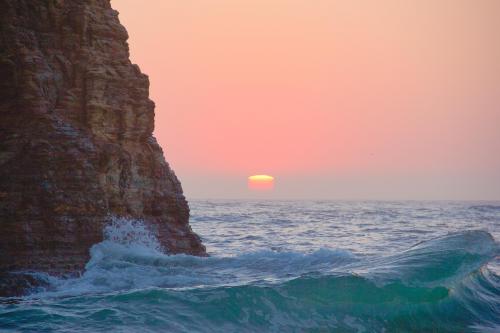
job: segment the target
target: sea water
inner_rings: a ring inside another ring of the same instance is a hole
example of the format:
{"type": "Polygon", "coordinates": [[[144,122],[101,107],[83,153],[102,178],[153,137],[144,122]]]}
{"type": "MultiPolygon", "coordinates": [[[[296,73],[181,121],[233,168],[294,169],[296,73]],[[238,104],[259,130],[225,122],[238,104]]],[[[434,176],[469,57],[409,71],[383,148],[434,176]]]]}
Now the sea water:
{"type": "Polygon", "coordinates": [[[104,230],[105,240],[93,246],[85,273],[79,278],[61,279],[34,272],[35,277],[48,281],[51,287],[35,290],[23,298],[0,298],[0,332],[365,332],[500,332],[500,249],[500,202],[354,202],[308,201],[229,201],[190,201],[192,229],[201,236],[210,256],[206,258],[166,254],[154,235],[142,222],[117,218],[104,230]]]}

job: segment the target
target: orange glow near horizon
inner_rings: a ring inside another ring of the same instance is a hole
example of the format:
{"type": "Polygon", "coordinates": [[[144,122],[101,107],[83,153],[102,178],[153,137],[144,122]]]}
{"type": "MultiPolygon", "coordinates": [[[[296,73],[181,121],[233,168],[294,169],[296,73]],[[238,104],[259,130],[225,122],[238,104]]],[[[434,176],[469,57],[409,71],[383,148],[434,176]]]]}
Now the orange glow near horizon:
{"type": "Polygon", "coordinates": [[[270,191],[274,189],[274,177],[267,175],[256,175],[248,177],[248,187],[250,190],[265,191],[270,191]]]}

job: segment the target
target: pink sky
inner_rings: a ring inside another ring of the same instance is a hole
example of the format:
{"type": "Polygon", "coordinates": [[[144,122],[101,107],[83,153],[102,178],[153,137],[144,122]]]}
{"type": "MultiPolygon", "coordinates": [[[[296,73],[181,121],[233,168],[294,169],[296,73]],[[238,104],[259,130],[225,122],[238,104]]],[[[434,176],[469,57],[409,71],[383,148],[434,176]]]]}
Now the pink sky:
{"type": "Polygon", "coordinates": [[[151,78],[151,97],[156,103],[156,134],[168,160],[181,180],[188,198],[235,198],[256,196],[247,189],[247,176],[254,174],[269,174],[276,177],[274,198],[382,199],[500,199],[500,1],[492,0],[313,0],[147,0],[111,0],[129,34],[132,60],[151,78]]]}

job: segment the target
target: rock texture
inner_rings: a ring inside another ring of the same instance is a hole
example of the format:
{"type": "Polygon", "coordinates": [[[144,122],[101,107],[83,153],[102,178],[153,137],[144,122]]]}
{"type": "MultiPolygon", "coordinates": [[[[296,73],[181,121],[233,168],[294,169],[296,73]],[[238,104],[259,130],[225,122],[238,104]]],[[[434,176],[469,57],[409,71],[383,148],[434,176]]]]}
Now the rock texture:
{"type": "Polygon", "coordinates": [[[130,62],[127,40],[128,36],[109,0],[0,0],[0,272],[19,270],[40,270],[55,274],[72,273],[82,270],[89,257],[89,248],[103,238],[102,230],[110,215],[141,218],[156,230],[163,245],[169,252],[205,255],[205,249],[188,224],[189,209],[178,180],[164,159],[162,150],[152,135],[154,124],[154,104],[148,97],[149,78],[130,62]]]}

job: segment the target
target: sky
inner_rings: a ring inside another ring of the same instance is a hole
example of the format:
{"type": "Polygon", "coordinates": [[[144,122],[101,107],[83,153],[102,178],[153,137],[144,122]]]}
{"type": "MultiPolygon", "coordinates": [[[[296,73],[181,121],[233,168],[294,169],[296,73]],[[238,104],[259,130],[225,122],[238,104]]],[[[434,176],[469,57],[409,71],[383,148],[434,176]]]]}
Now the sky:
{"type": "Polygon", "coordinates": [[[120,12],[119,19],[128,30],[131,58],[150,79],[150,95],[156,104],[155,133],[168,161],[182,182],[186,198],[224,198],[406,200],[500,200],[500,0],[147,0],[112,0],[112,6],[120,12]],[[262,192],[247,189],[247,176],[265,174],[275,176],[274,190],[262,192]]]}

